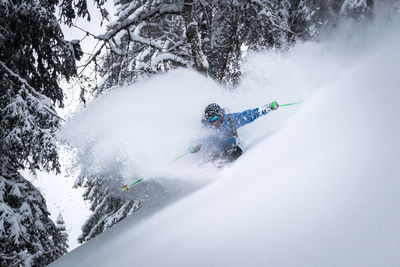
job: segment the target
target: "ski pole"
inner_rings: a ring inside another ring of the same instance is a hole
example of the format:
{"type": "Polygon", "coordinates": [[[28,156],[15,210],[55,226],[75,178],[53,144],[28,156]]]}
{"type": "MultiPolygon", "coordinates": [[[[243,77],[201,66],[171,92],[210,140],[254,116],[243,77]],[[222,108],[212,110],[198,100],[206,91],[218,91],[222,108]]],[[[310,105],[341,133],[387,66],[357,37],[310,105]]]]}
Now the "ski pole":
{"type": "MultiPolygon", "coordinates": [[[[126,190],[129,191],[129,187],[130,188],[140,182],[144,180],[141,178],[137,180],[128,186],[129,185],[125,185],[123,189],[121,190],[124,191],[126,190]]],[[[181,158],[187,154],[191,152],[189,151],[186,152],[176,158],[171,162],[173,162],[181,158]]]]}
{"type": "Polygon", "coordinates": [[[186,154],[193,153],[194,153],[200,150],[201,146],[202,145],[197,144],[195,145],[190,147],[189,150],[184,153],[173,160],[171,161],[174,162],[179,159],[186,155],[186,154]]]}
{"type": "Polygon", "coordinates": [[[184,153],[173,160],[171,161],[174,162],[179,159],[186,155],[187,154],[191,152],[189,151],[188,151],[184,153]]]}
{"type": "Polygon", "coordinates": [[[137,180],[133,183],[128,186],[129,185],[125,185],[123,189],[121,190],[123,191],[127,190],[128,191],[130,187],[131,187],[140,182],[144,179],[141,178],[137,180]]]}
{"type": "MultiPolygon", "coordinates": [[[[123,191],[127,190],[128,192],[129,188],[130,188],[140,182],[144,180],[141,178],[137,180],[128,186],[129,185],[125,185],[123,189],[121,190],[123,191]]],[[[189,151],[186,152],[176,158],[171,162],[173,162],[181,158],[187,154],[191,152],[189,151]]]]}
{"type": "MultiPolygon", "coordinates": [[[[137,180],[128,186],[129,185],[125,185],[123,189],[121,190],[123,191],[127,190],[128,192],[129,188],[130,188],[140,182],[144,180],[141,178],[137,180]]],[[[173,160],[172,162],[174,162],[179,159],[186,155],[187,154],[191,152],[189,151],[188,151],[184,153],[173,160]]]]}
{"type": "Polygon", "coordinates": [[[298,102],[297,102],[285,104],[279,105],[279,107],[281,107],[293,105],[300,104],[301,102],[302,101],[298,102]]]}

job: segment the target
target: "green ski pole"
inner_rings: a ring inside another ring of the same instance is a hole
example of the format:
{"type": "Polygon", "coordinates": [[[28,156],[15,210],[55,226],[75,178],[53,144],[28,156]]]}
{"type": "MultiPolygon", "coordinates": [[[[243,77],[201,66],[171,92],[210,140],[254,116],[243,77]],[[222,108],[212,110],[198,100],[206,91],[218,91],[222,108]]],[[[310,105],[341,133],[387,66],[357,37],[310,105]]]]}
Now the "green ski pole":
{"type": "Polygon", "coordinates": [[[298,102],[297,102],[285,104],[279,105],[279,107],[281,107],[293,105],[300,104],[301,102],[302,101],[298,102]]]}
{"type": "Polygon", "coordinates": [[[184,153],[173,160],[171,161],[174,162],[179,159],[186,155],[187,154],[191,152],[189,151],[188,151],[184,153]]]}
{"type": "MultiPolygon", "coordinates": [[[[130,188],[135,185],[144,180],[141,178],[137,180],[133,183],[128,186],[129,185],[125,185],[123,189],[121,190],[123,191],[127,190],[128,192],[129,188],[130,188]]],[[[189,151],[188,151],[183,154],[179,156],[172,161],[173,162],[181,158],[187,154],[191,152],[189,151]]]]}
{"type": "Polygon", "coordinates": [[[122,190],[122,191],[129,190],[129,188],[142,181],[144,179],[141,178],[139,179],[133,183],[128,186],[129,185],[125,185],[123,189],[122,190]]]}

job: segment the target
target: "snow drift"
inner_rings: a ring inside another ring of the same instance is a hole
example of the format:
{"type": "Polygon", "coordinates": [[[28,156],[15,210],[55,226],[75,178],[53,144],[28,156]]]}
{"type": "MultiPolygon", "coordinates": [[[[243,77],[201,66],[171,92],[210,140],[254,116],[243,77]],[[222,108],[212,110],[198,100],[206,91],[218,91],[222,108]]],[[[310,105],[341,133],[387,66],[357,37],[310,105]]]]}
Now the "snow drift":
{"type": "Polygon", "coordinates": [[[301,44],[285,55],[273,53],[253,55],[245,67],[246,77],[241,88],[234,92],[226,92],[207,79],[189,71],[180,70],[144,83],[115,91],[91,104],[86,111],[77,115],[66,136],[83,148],[92,141],[88,154],[91,158],[93,171],[100,171],[116,161],[123,162],[125,178],[140,174],[161,180],[171,178],[206,185],[146,219],[139,222],[132,216],[53,263],[52,266],[394,266],[400,264],[400,210],[399,206],[400,170],[398,162],[400,128],[398,101],[399,97],[400,41],[399,26],[391,29],[358,33],[357,38],[344,34],[339,36],[335,42],[301,44]],[[195,166],[195,157],[191,154],[174,164],[169,161],[184,150],[195,135],[203,107],[210,102],[218,102],[234,111],[263,104],[275,99],[282,103],[300,99],[304,100],[300,108],[282,108],[239,130],[245,152],[237,162],[219,171],[195,166]],[[367,42],[372,35],[383,42],[367,42]]]}

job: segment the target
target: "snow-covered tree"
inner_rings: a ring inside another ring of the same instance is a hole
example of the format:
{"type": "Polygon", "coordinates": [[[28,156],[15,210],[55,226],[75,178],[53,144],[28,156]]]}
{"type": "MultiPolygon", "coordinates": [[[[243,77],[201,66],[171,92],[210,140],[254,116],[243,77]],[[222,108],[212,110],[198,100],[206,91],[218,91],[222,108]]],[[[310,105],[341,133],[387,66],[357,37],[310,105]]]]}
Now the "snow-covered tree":
{"type": "Polygon", "coordinates": [[[372,9],[373,5],[373,0],[345,0],[342,5],[340,10],[340,14],[345,16],[349,16],[358,19],[360,19],[371,14],[372,9]]]}
{"type": "Polygon", "coordinates": [[[68,235],[63,217],[62,217],[61,213],[60,213],[56,221],[56,226],[59,232],[59,236],[58,234],[59,239],[55,239],[55,244],[59,250],[63,254],[64,254],[68,252],[69,245],[68,244],[68,235]]]}
{"type": "Polygon", "coordinates": [[[117,7],[117,20],[109,25],[107,33],[97,37],[105,42],[102,47],[107,46],[107,52],[102,67],[103,82],[99,89],[105,89],[126,82],[136,81],[152,74],[166,71],[179,66],[190,67],[209,75],[216,80],[229,84],[235,84],[240,76],[239,69],[243,56],[243,47],[253,50],[257,50],[269,48],[285,48],[294,41],[297,33],[292,31],[293,24],[306,20],[312,12],[298,12],[299,8],[304,10],[305,1],[273,0],[241,1],[217,1],[189,0],[174,1],[166,0],[159,1],[143,0],[139,1],[125,0],[119,0],[115,3],[117,7]]]}
{"type": "MultiPolygon", "coordinates": [[[[58,172],[60,166],[58,158],[55,134],[60,123],[60,119],[56,113],[55,106],[63,106],[63,92],[59,85],[60,78],[68,79],[76,74],[76,61],[83,55],[78,42],[65,40],[55,13],[56,6],[60,4],[61,19],[71,22],[78,12],[87,13],[86,0],[75,1],[69,0],[26,0],[24,1],[0,1],[0,242],[0,266],[44,266],[64,253],[55,243],[55,239],[59,239],[59,232],[49,217],[45,201],[39,191],[35,188],[19,174],[19,170],[28,168],[32,171],[39,169],[58,172]]],[[[101,5],[102,0],[95,0],[101,5]]]]}
{"type": "Polygon", "coordinates": [[[43,197],[37,189],[20,175],[16,171],[4,158],[0,158],[0,255],[0,266],[44,266],[65,253],[55,242],[63,238],[54,223],[50,220],[45,201],[43,197]]]}
{"type": "Polygon", "coordinates": [[[78,241],[82,243],[89,240],[109,228],[134,212],[141,207],[140,201],[123,199],[115,190],[109,182],[113,177],[103,177],[95,176],[90,178],[86,178],[80,177],[81,181],[85,183],[86,190],[84,194],[84,198],[91,201],[91,206],[92,214],[85,223],[82,228],[82,233],[78,239],[78,241]]]}
{"type": "Polygon", "coordinates": [[[344,17],[350,17],[359,20],[370,17],[374,4],[375,0],[304,0],[308,3],[306,5],[311,9],[313,15],[308,18],[308,21],[312,21],[319,29],[323,28],[327,26],[334,26],[344,17]]]}
{"type": "Polygon", "coordinates": [[[108,54],[103,63],[101,72],[104,77],[104,81],[100,88],[103,89],[118,85],[126,81],[137,81],[156,72],[165,71],[177,66],[187,66],[187,52],[182,50],[182,37],[184,34],[184,24],[182,18],[173,14],[183,8],[181,1],[169,1],[162,3],[158,1],[143,1],[119,0],[114,3],[119,6],[116,13],[118,17],[117,21],[109,25],[109,31],[98,38],[110,41],[108,54]]]}

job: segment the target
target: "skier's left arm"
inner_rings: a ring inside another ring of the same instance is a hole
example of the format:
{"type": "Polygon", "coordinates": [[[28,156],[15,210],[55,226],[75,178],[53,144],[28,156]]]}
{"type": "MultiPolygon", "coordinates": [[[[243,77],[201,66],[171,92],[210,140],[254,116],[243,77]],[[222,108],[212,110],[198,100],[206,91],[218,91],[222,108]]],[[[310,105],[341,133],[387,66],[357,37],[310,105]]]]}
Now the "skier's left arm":
{"type": "Polygon", "coordinates": [[[238,113],[234,113],[230,114],[234,123],[236,128],[238,128],[252,122],[258,118],[267,114],[272,110],[276,110],[279,106],[277,102],[275,101],[273,102],[254,109],[245,110],[245,111],[238,113]]]}
{"type": "Polygon", "coordinates": [[[189,146],[189,152],[192,153],[198,153],[196,152],[200,151],[202,144],[200,143],[195,143],[189,146]]]}

